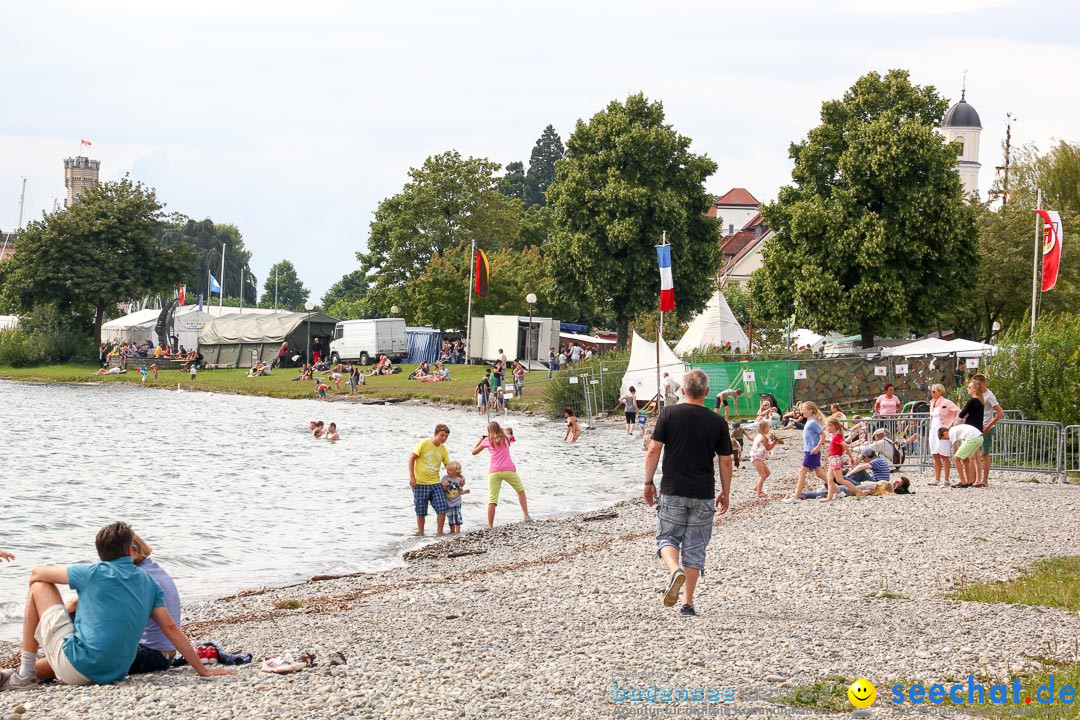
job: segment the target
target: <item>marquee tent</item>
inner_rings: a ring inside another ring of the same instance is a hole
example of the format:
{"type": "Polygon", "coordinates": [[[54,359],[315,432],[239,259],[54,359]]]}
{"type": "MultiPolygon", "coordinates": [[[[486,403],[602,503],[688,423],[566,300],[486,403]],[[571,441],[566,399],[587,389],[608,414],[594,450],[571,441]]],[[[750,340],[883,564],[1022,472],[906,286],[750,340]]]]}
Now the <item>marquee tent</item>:
{"type": "MultiPolygon", "coordinates": [[[[102,341],[111,344],[123,342],[134,342],[142,344],[149,340],[157,344],[158,340],[155,330],[161,311],[160,307],[136,311],[102,324],[102,341]]],[[[233,306],[204,305],[202,311],[197,304],[175,308],[172,333],[178,337],[178,343],[190,349],[196,346],[200,330],[214,318],[222,315],[238,313],[240,308],[233,306]]],[[[274,310],[257,308],[243,308],[243,315],[272,314],[274,310]]]]}
{"type": "Polygon", "coordinates": [[[675,354],[684,355],[703,349],[714,347],[722,347],[726,341],[730,341],[733,349],[748,349],[749,341],[739,322],[734,316],[723,294],[718,290],[713,295],[703,312],[696,316],[683,336],[675,347],[675,354]]]}
{"type": "MultiPolygon", "coordinates": [[[[647,402],[657,394],[657,343],[644,340],[634,331],[631,341],[630,359],[621,386],[621,394],[625,395],[631,385],[635,387],[638,398],[647,402]]],[[[681,385],[686,368],[685,364],[670,348],[666,342],[660,342],[660,375],[666,372],[681,385]]]]}
{"type": "Polygon", "coordinates": [[[960,339],[948,341],[937,338],[925,338],[907,344],[886,348],[881,351],[881,356],[892,356],[907,357],[925,355],[939,355],[956,354],[960,357],[977,357],[987,354],[991,354],[997,349],[993,346],[973,341],[960,339]]]}
{"type": "Polygon", "coordinates": [[[324,348],[328,346],[328,339],[332,338],[338,319],[321,312],[305,313],[274,313],[257,315],[246,313],[225,315],[209,322],[198,335],[198,346],[208,364],[236,367],[249,367],[253,366],[252,350],[256,359],[271,363],[276,357],[282,342],[288,342],[290,350],[302,355],[306,354],[309,338],[318,336],[324,339],[324,348]]]}

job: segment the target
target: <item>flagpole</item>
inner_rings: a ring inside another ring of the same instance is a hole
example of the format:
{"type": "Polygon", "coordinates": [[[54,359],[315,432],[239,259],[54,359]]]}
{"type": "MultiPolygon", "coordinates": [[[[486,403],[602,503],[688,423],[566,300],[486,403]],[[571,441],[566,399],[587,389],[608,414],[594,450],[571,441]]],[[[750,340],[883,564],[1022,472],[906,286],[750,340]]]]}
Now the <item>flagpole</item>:
{"type": "MultiPolygon", "coordinates": [[[[1039,262],[1040,249],[1042,237],[1042,216],[1036,211],[1036,220],[1035,227],[1036,231],[1033,264],[1032,298],[1031,309],[1031,334],[1034,335],[1036,323],[1038,288],[1039,262]]],[[[1037,205],[1036,210],[1040,210],[1042,202],[1042,192],[1040,188],[1037,193],[1037,205]]]]}
{"type": "MultiPolygon", "coordinates": [[[[660,345],[662,337],[664,312],[661,310],[659,314],[659,325],[656,342],[656,378],[657,400],[657,411],[661,410],[661,395],[662,393],[660,385],[660,345]]],[[[666,231],[662,231],[662,245],[667,245],[666,235],[666,231]]]]}
{"type": "Polygon", "coordinates": [[[472,351],[471,340],[471,312],[474,276],[476,260],[475,237],[471,241],[469,288],[468,303],[466,334],[467,332],[466,343],[466,352],[465,363],[470,365],[470,356],[472,351]]]}
{"type": "Polygon", "coordinates": [[[275,283],[274,288],[275,286],[274,301],[274,312],[277,313],[278,297],[278,271],[279,270],[275,269],[275,283]]]}
{"type": "Polygon", "coordinates": [[[244,292],[243,293],[244,281],[244,268],[242,267],[241,271],[240,294],[240,312],[242,315],[244,296],[243,298],[244,292]]]}
{"type": "Polygon", "coordinates": [[[224,281],[225,257],[226,247],[223,242],[222,249],[221,272],[221,279],[219,289],[219,318],[222,314],[223,298],[224,293],[223,290],[224,281]]]}
{"type": "Polygon", "coordinates": [[[209,309],[210,303],[212,300],[212,296],[210,288],[211,271],[208,264],[206,286],[207,290],[206,297],[206,304],[209,309]]]}

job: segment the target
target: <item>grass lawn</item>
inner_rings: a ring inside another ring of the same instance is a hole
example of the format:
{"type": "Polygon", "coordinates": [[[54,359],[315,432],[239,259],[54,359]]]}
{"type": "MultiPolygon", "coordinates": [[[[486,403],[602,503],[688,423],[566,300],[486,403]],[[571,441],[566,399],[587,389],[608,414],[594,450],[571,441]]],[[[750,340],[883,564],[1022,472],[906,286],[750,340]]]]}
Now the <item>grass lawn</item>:
{"type": "Polygon", "coordinates": [[[960,586],[952,596],[957,599],[978,602],[1000,602],[1053,607],[1076,611],[1080,609],[1080,555],[1051,558],[1036,562],[1019,577],[1006,582],[984,583],[960,586]]]}
{"type": "MultiPolygon", "coordinates": [[[[198,390],[284,398],[315,398],[314,383],[292,381],[299,374],[297,369],[278,369],[271,376],[246,378],[247,369],[220,369],[200,372],[195,381],[191,381],[188,373],[175,370],[162,370],[156,382],[152,377],[145,384],[174,389],[178,383],[186,390],[198,390]]],[[[452,378],[450,382],[426,383],[407,379],[416,365],[401,365],[402,372],[391,376],[367,377],[367,383],[359,391],[362,399],[417,399],[471,406],[475,404],[475,388],[486,368],[481,365],[450,365],[452,378]]],[[[53,365],[28,368],[0,367],[0,379],[40,382],[90,382],[139,384],[141,377],[137,369],[122,375],[96,376],[97,367],[89,365],[53,365]]],[[[539,409],[544,384],[526,385],[523,397],[509,403],[512,410],[539,409]]],[[[328,395],[348,397],[347,375],[338,392],[332,385],[328,395]]],[[[537,374],[537,380],[546,379],[545,374],[537,374]]]]}

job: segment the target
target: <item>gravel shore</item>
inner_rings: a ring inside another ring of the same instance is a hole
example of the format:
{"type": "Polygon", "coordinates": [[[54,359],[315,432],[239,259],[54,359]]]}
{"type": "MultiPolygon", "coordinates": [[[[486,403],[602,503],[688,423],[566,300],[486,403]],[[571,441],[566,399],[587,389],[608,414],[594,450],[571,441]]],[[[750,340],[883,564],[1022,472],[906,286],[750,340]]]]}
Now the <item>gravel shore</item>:
{"type": "MultiPolygon", "coordinates": [[[[797,433],[788,432],[774,456],[767,500],[752,496],[757,473],[747,465],[735,477],[732,511],[718,519],[697,601],[698,617],[684,617],[661,603],[665,572],[654,554],[655,511],[631,498],[606,511],[473,532],[408,554],[408,566],[388,572],[327,580],[185,607],[185,629],[194,641],[212,640],[230,651],[252,652],[258,659],[233,678],[199,679],[190,668],[131,678],[110,687],[73,688],[56,685],[0,695],[0,718],[24,705],[26,720],[41,718],[579,718],[618,717],[625,704],[612,702],[614,687],[736,687],[739,699],[724,707],[744,717],[771,706],[752,693],[775,693],[831,675],[864,676],[879,686],[875,717],[891,717],[884,683],[913,678],[934,682],[975,674],[1004,679],[1035,665],[1030,656],[1071,654],[1080,631],[1080,614],[1056,609],[960,602],[946,597],[956,584],[1006,579],[1035,559],[1078,552],[1080,540],[1080,488],[1039,476],[994,474],[986,491],[926,486],[927,476],[909,472],[915,495],[786,504],[778,500],[792,485],[800,453],[797,433]],[[287,651],[316,653],[316,667],[282,676],[259,673],[259,658],[287,651]],[[330,667],[327,656],[342,651],[348,664],[330,667]]],[[[709,716],[702,703],[680,703],[684,717],[709,716]]],[[[637,498],[641,478],[627,478],[627,497],[637,498]]],[[[629,451],[640,452],[640,441],[627,441],[629,451]]]]}

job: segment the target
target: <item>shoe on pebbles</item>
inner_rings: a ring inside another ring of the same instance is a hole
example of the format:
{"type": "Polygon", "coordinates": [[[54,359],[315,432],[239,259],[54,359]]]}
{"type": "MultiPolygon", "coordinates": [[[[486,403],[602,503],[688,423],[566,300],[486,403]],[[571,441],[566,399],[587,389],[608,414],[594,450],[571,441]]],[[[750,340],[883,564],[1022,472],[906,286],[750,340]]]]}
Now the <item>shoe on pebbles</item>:
{"type": "Polygon", "coordinates": [[[680,591],[685,581],[685,572],[680,568],[672,573],[664,597],[663,602],[665,606],[670,607],[674,606],[678,599],[680,591]]]}

